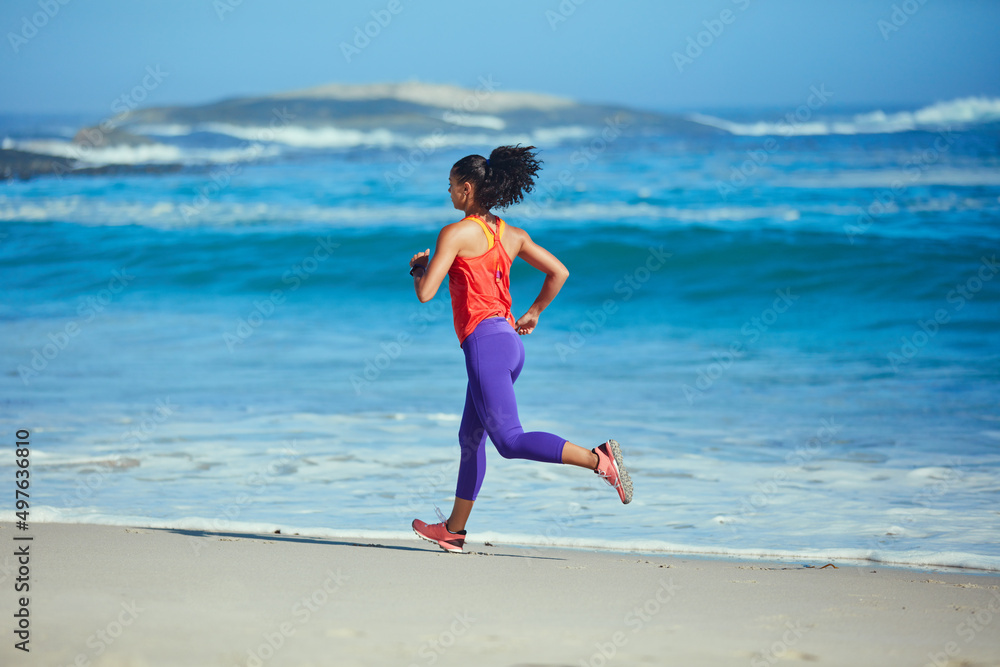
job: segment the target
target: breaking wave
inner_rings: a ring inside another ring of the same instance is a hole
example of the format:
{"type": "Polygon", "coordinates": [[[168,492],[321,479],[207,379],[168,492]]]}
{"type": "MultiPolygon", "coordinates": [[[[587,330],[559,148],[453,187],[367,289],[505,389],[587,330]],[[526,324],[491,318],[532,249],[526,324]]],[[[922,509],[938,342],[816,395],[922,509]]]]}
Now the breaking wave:
{"type": "Polygon", "coordinates": [[[735,122],[703,114],[692,114],[688,119],[702,124],[718,128],[739,136],[794,136],[880,134],[914,131],[938,131],[993,122],[1000,120],[1000,98],[968,97],[934,104],[917,110],[891,113],[877,110],[842,119],[807,119],[800,122],[793,112],[775,121],[759,121],[748,123],[735,122]]]}

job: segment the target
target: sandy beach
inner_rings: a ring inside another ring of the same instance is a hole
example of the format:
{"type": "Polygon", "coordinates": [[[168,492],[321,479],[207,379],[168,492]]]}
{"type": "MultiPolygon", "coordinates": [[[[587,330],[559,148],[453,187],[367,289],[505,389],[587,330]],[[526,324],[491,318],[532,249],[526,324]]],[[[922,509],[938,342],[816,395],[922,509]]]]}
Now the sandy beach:
{"type": "Polygon", "coordinates": [[[468,543],[466,554],[450,555],[419,539],[369,543],[286,535],[259,535],[76,524],[34,523],[26,534],[3,522],[0,529],[8,553],[29,544],[29,654],[15,649],[18,601],[16,556],[4,560],[2,611],[6,626],[0,659],[3,665],[225,665],[621,665],[660,664],[757,666],[803,662],[831,665],[1000,665],[1000,575],[903,569],[849,563],[741,562],[730,560],[468,543]]]}
{"type": "Polygon", "coordinates": [[[0,533],[0,667],[1000,667],[1000,2],[753,2],[435,2],[3,0],[0,96],[0,425],[7,434],[0,533]],[[417,520],[469,530],[464,553],[447,553],[410,530],[417,520]]]}

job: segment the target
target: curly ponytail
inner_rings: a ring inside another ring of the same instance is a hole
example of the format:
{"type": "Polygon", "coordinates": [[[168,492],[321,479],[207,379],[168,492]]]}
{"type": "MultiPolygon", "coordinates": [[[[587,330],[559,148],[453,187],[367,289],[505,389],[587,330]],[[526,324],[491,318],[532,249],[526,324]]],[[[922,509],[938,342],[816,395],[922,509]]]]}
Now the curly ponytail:
{"type": "Polygon", "coordinates": [[[476,202],[488,210],[494,208],[505,208],[522,200],[525,193],[531,192],[534,186],[534,178],[543,163],[536,158],[534,146],[524,147],[518,146],[502,146],[493,150],[488,160],[479,155],[469,155],[456,162],[452,170],[458,182],[470,182],[475,186],[476,202]]]}

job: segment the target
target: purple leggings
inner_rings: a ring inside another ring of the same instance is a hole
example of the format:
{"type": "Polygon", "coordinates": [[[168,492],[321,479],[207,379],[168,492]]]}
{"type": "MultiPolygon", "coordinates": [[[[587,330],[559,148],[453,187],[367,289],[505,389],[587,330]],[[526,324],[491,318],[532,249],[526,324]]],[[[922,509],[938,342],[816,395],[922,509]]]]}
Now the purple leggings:
{"type": "Polygon", "coordinates": [[[546,432],[524,432],[519,420],[513,385],[524,364],[524,348],[519,336],[504,318],[494,317],[482,321],[462,344],[469,380],[464,411],[459,432],[461,456],[456,493],[457,498],[476,500],[485,475],[486,465],[485,439],[488,435],[503,458],[515,458],[560,464],[565,439],[546,432]]]}

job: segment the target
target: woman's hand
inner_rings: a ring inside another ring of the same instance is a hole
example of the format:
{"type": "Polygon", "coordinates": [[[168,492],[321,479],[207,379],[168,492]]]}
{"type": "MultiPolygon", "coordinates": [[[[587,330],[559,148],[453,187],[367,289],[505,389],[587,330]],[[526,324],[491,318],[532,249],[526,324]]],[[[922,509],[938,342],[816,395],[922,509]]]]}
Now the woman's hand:
{"type": "Polygon", "coordinates": [[[412,268],[419,265],[424,267],[425,271],[428,265],[430,250],[429,248],[424,251],[416,254],[412,257],[409,263],[410,267],[412,268]]]}
{"type": "Polygon", "coordinates": [[[523,335],[531,334],[537,325],[538,319],[538,314],[530,310],[516,321],[515,328],[518,334],[523,335]]]}

